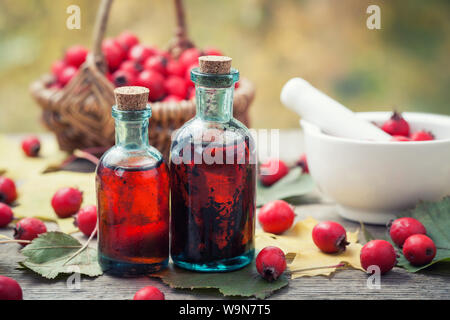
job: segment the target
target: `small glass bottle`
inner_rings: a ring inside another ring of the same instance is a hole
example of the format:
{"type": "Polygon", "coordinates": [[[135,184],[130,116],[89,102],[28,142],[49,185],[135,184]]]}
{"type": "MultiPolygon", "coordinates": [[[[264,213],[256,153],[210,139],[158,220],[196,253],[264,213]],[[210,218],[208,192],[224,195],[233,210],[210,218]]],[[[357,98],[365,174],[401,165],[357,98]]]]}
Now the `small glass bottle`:
{"type": "Polygon", "coordinates": [[[199,59],[200,67],[193,70],[190,78],[195,82],[197,111],[195,117],[180,128],[172,142],[170,166],[171,194],[171,256],[174,263],[180,267],[195,271],[212,272],[221,272],[239,269],[250,263],[254,256],[256,165],[254,142],[248,129],[233,117],[233,95],[235,82],[239,80],[239,72],[231,67],[231,58],[207,56],[199,59]]]}
{"type": "Polygon", "coordinates": [[[98,248],[99,262],[102,268],[106,272],[122,276],[129,276],[154,272],[158,271],[167,266],[169,249],[169,179],[167,168],[159,151],[149,145],[148,136],[148,126],[151,115],[151,108],[147,103],[149,90],[142,87],[123,87],[115,89],[116,104],[112,109],[112,115],[115,120],[116,144],[103,155],[97,168],[96,183],[99,221],[98,234],[98,248]]]}

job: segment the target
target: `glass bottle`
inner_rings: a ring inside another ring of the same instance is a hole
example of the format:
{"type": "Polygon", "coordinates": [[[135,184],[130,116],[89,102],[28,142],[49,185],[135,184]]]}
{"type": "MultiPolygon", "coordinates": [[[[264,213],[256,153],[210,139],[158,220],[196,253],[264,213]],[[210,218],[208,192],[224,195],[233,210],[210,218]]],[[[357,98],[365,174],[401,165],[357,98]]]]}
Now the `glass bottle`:
{"type": "Polygon", "coordinates": [[[115,90],[116,104],[112,109],[112,115],[115,120],[116,144],[103,155],[97,168],[96,183],[99,222],[98,231],[98,248],[99,262],[103,271],[122,276],[144,274],[158,271],[167,266],[169,250],[169,179],[167,167],[160,152],[150,145],[148,139],[148,126],[151,115],[151,109],[147,102],[149,92],[147,88],[137,87],[122,87],[115,90]]]}
{"type": "Polygon", "coordinates": [[[255,199],[256,179],[256,160],[254,142],[248,129],[233,117],[233,100],[234,84],[239,80],[239,72],[231,67],[231,58],[206,56],[199,59],[200,67],[192,70],[191,79],[195,82],[197,110],[196,116],[179,129],[172,143],[170,165],[171,197],[171,258],[177,266],[195,271],[216,272],[236,270],[250,263],[254,256],[255,199]]]}

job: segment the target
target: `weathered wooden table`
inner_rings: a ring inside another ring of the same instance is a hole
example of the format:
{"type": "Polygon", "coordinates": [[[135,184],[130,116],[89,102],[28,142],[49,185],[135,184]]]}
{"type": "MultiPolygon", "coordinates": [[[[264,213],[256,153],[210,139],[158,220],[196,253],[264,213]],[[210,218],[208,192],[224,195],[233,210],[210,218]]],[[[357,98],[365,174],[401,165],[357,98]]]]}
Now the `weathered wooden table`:
{"type": "MultiPolygon", "coordinates": [[[[450,299],[450,276],[440,272],[409,273],[399,268],[395,269],[381,277],[381,289],[369,289],[367,285],[367,275],[362,272],[353,270],[342,270],[337,272],[331,277],[305,277],[290,281],[289,286],[281,289],[268,299],[450,299]]],[[[158,280],[152,279],[147,277],[123,279],[105,275],[92,279],[82,277],[79,289],[68,288],[65,279],[53,280],[46,280],[32,273],[17,269],[18,264],[23,258],[19,252],[20,246],[16,244],[5,244],[0,246],[0,274],[14,278],[21,284],[24,292],[24,299],[78,299],[82,300],[103,299],[131,299],[136,291],[147,285],[153,285],[161,289],[165,294],[167,299],[224,299],[215,289],[189,290],[171,289],[158,280]]],[[[297,219],[301,219],[311,216],[319,220],[333,220],[341,222],[347,229],[352,230],[359,228],[359,224],[344,220],[337,215],[334,204],[318,196],[314,195],[306,198],[305,204],[296,206],[297,219]]],[[[280,157],[289,162],[295,161],[301,153],[302,147],[302,138],[300,130],[280,131],[280,157]]],[[[375,236],[383,236],[386,231],[384,227],[376,226],[365,226],[375,236]]],[[[1,234],[12,236],[13,228],[0,229],[1,234]]],[[[56,225],[48,224],[49,230],[56,230],[56,225]]]]}

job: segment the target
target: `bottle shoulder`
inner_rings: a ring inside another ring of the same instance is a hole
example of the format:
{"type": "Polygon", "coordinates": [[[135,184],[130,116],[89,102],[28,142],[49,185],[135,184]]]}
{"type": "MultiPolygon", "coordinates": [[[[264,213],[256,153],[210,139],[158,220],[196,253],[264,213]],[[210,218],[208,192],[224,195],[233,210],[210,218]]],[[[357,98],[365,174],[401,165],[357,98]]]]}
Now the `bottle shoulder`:
{"type": "Polygon", "coordinates": [[[135,149],[127,149],[117,145],[114,146],[104,153],[100,160],[100,164],[104,166],[113,167],[120,167],[133,169],[134,168],[143,168],[157,166],[163,159],[162,155],[155,147],[149,146],[145,148],[135,149]]]}

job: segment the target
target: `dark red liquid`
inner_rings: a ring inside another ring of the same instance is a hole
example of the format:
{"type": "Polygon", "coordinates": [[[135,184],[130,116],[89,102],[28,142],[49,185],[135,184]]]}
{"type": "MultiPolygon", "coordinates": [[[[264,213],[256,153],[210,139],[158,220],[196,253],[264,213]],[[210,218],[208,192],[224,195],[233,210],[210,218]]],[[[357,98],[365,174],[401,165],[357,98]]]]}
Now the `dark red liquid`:
{"type": "Polygon", "coordinates": [[[239,256],[253,249],[255,205],[255,164],[250,164],[250,154],[247,142],[243,149],[239,149],[235,146],[220,146],[212,148],[212,154],[223,153],[223,159],[232,152],[233,164],[218,164],[194,163],[194,145],[189,146],[192,155],[189,161],[184,160],[180,165],[175,163],[174,159],[184,154],[172,155],[172,160],[170,164],[171,186],[171,235],[172,239],[171,250],[172,259],[190,263],[207,263],[239,256]],[[238,158],[242,162],[242,156],[245,160],[244,163],[238,163],[238,158]]]}
{"type": "Polygon", "coordinates": [[[142,264],[155,264],[162,263],[167,260],[169,249],[169,185],[167,167],[161,160],[156,165],[140,168],[109,167],[100,165],[97,170],[97,187],[99,222],[99,254],[108,259],[127,263],[142,264]]]}

